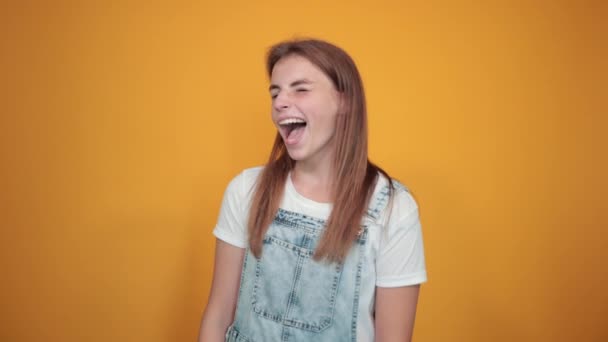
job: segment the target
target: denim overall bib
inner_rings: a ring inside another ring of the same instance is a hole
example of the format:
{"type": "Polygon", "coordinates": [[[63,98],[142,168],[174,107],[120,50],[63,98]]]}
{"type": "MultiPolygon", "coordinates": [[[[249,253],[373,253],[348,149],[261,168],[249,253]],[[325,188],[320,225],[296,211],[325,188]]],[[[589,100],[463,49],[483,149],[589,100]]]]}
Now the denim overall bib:
{"type": "Polygon", "coordinates": [[[263,241],[263,253],[259,260],[247,249],[244,261],[235,319],[226,334],[226,342],[242,342],[307,341],[324,342],[357,341],[357,317],[359,313],[359,294],[362,266],[373,261],[366,261],[365,247],[368,240],[368,228],[370,224],[379,224],[380,217],[388,201],[389,190],[388,185],[377,192],[370,202],[367,213],[362,221],[361,233],[343,263],[315,262],[312,258],[326,221],[280,208],[263,241]]]}

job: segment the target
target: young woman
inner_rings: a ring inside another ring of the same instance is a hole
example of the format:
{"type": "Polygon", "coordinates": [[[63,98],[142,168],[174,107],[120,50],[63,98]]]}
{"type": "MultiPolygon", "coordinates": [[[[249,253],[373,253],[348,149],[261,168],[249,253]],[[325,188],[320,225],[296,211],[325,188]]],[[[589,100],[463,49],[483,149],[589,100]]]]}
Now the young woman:
{"type": "Polygon", "coordinates": [[[405,188],[368,160],[366,104],[361,78],[353,61],[342,49],[321,40],[297,40],[279,43],[271,48],[267,57],[267,69],[271,83],[269,89],[272,100],[272,119],[278,131],[270,157],[265,166],[245,170],[232,180],[226,189],[217,225],[214,231],[217,241],[212,289],[201,325],[199,341],[242,341],[257,342],[280,341],[407,341],[411,339],[420,284],[426,281],[425,262],[417,204],[405,188]]]}

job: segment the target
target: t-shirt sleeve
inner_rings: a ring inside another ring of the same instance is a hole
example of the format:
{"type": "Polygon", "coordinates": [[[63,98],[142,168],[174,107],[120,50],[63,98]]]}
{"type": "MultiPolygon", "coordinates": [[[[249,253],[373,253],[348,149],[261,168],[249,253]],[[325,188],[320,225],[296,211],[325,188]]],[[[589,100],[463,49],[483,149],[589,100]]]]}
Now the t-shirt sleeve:
{"type": "Polygon", "coordinates": [[[237,247],[246,248],[248,243],[247,232],[248,193],[245,188],[245,173],[243,172],[237,176],[230,182],[225,191],[217,223],[212,233],[219,239],[237,247]]]}
{"type": "Polygon", "coordinates": [[[382,232],[376,259],[376,269],[377,273],[376,286],[381,287],[396,287],[413,285],[423,283],[427,280],[422,233],[417,203],[407,190],[395,195],[394,210],[385,232],[382,232]]]}

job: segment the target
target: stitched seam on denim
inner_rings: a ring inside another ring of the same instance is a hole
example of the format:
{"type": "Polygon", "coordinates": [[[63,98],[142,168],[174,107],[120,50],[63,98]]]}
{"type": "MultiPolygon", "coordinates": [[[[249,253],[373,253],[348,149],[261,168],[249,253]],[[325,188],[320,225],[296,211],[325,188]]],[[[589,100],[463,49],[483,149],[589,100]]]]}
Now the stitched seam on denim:
{"type": "Polygon", "coordinates": [[[303,330],[306,330],[318,333],[324,330],[329,327],[332,323],[335,310],[335,305],[337,297],[338,288],[342,275],[342,264],[336,264],[333,271],[334,277],[332,283],[331,293],[329,304],[330,311],[328,317],[320,321],[319,324],[313,324],[305,322],[295,319],[285,319],[286,324],[303,330]]]}
{"type": "Polygon", "coordinates": [[[314,253],[314,251],[298,246],[277,238],[269,235],[264,238],[264,243],[271,243],[275,245],[296,253],[300,256],[311,257],[314,253]]]}
{"type": "Polygon", "coordinates": [[[258,306],[257,302],[258,282],[261,278],[261,259],[256,264],[254,284],[252,304],[252,308],[254,312],[261,316],[265,318],[277,322],[282,322],[282,317],[278,315],[274,315],[265,311],[264,309],[258,306]]]}
{"type": "MultiPolygon", "coordinates": [[[[299,255],[298,264],[298,270],[300,273],[296,283],[293,286],[293,292],[290,296],[289,306],[283,321],[285,325],[317,333],[322,331],[332,325],[338,288],[342,274],[342,264],[335,264],[331,273],[333,275],[332,286],[330,290],[329,312],[327,317],[320,320],[317,324],[309,322],[305,322],[291,317],[290,319],[292,308],[295,304],[291,299],[300,291],[301,280],[299,282],[304,266],[304,262],[312,262],[312,253],[309,255],[299,255]]],[[[302,243],[305,246],[312,246],[312,239],[308,235],[304,235],[302,243]]]]}
{"type": "Polygon", "coordinates": [[[284,342],[288,342],[289,340],[290,334],[289,329],[287,326],[283,325],[281,327],[281,341],[284,342]]]}
{"type": "Polygon", "coordinates": [[[389,195],[389,185],[385,185],[375,197],[367,212],[367,216],[374,220],[378,220],[380,218],[380,214],[386,205],[388,201],[389,195]]]}
{"type": "Polygon", "coordinates": [[[326,221],[321,219],[298,213],[279,208],[274,220],[276,224],[277,223],[285,226],[289,228],[301,228],[314,235],[319,235],[322,231],[325,226],[326,221]]]}
{"type": "MultiPolygon", "coordinates": [[[[291,290],[288,297],[286,310],[281,323],[285,326],[290,324],[287,324],[288,318],[290,315],[293,307],[295,303],[294,297],[296,296],[296,292],[302,272],[302,266],[304,258],[302,255],[298,255],[298,258],[296,264],[296,273],[295,271],[292,283],[291,290]]],[[[285,337],[284,341],[287,341],[286,329],[287,328],[283,327],[282,332],[282,339],[284,335],[285,337]]]]}
{"type": "Polygon", "coordinates": [[[233,342],[231,341],[238,342],[253,342],[249,338],[240,333],[233,324],[229,329],[225,337],[227,342],[233,342]]]}
{"type": "Polygon", "coordinates": [[[362,268],[364,254],[362,250],[363,249],[362,245],[359,249],[359,256],[357,266],[357,273],[355,279],[356,279],[355,284],[355,289],[353,303],[353,310],[351,332],[352,340],[356,342],[357,332],[357,323],[359,307],[359,302],[360,288],[362,268]]]}
{"type": "Polygon", "coordinates": [[[368,225],[364,225],[362,228],[362,231],[358,238],[356,242],[360,245],[365,245],[369,232],[369,227],[368,225]]]}

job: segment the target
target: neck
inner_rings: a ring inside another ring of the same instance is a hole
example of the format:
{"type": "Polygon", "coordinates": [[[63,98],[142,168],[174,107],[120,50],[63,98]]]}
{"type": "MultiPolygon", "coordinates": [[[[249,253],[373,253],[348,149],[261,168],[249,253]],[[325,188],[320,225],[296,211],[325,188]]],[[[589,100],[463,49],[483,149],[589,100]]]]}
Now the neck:
{"type": "Polygon", "coordinates": [[[304,196],[310,199],[321,202],[333,202],[334,176],[331,162],[329,157],[323,163],[314,163],[311,161],[297,161],[292,172],[292,182],[297,191],[304,196]]]}

